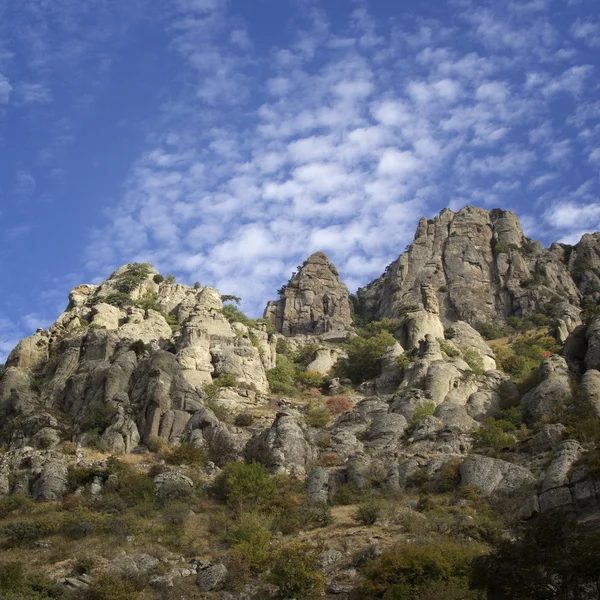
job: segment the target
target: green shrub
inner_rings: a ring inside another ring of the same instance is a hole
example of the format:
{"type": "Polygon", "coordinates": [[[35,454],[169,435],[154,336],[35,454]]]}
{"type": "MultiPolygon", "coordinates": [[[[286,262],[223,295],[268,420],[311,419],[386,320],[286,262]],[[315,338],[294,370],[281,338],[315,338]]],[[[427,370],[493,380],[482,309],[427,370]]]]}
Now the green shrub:
{"type": "Polygon", "coordinates": [[[355,503],[357,499],[357,494],[351,487],[347,485],[343,485],[338,488],[333,495],[332,500],[332,504],[337,505],[351,505],[355,503]]]}
{"type": "Polygon", "coordinates": [[[171,285],[174,285],[176,282],[176,276],[172,274],[168,274],[166,277],[166,282],[171,285]]]}
{"type": "Polygon", "coordinates": [[[495,323],[491,322],[480,322],[475,325],[475,329],[487,340],[492,340],[502,338],[506,333],[504,328],[495,323]]]}
{"type": "Polygon", "coordinates": [[[234,424],[238,427],[247,427],[251,426],[254,422],[254,416],[249,413],[241,413],[235,416],[234,424]]]}
{"type": "Polygon", "coordinates": [[[255,328],[257,323],[255,319],[252,319],[248,317],[233,304],[227,304],[222,307],[222,312],[228,322],[232,323],[237,322],[241,323],[246,326],[250,328],[255,328]]]}
{"type": "Polygon", "coordinates": [[[57,521],[42,517],[38,517],[20,521],[15,521],[4,524],[0,526],[0,536],[5,542],[8,547],[27,546],[45,537],[52,535],[58,531],[59,525],[57,521]]]}
{"type": "Polygon", "coordinates": [[[449,357],[451,358],[460,356],[460,351],[450,343],[445,340],[439,339],[440,347],[443,352],[449,357]]]}
{"type": "Polygon", "coordinates": [[[118,277],[116,284],[118,291],[125,294],[129,294],[139,287],[149,275],[152,269],[152,265],[149,263],[132,263],[123,274],[118,277]]]}
{"type": "Polygon", "coordinates": [[[157,284],[158,284],[162,283],[165,279],[163,275],[159,274],[155,274],[153,277],[153,282],[157,284]]]}
{"type": "Polygon", "coordinates": [[[283,354],[277,354],[277,358],[276,367],[267,372],[267,379],[272,392],[287,394],[295,393],[294,383],[295,385],[296,369],[294,363],[289,357],[283,354]]]}
{"type": "Polygon", "coordinates": [[[233,558],[240,563],[244,564],[249,572],[255,574],[263,572],[268,566],[272,552],[270,547],[271,533],[268,523],[264,516],[257,513],[241,513],[237,519],[228,528],[228,537],[232,545],[230,553],[233,558]]]}
{"type": "Polygon", "coordinates": [[[299,515],[299,520],[302,527],[308,529],[323,528],[333,523],[333,519],[330,506],[326,503],[304,503],[299,506],[297,510],[299,515]]]}
{"type": "Polygon", "coordinates": [[[351,517],[360,524],[367,526],[374,525],[381,516],[382,514],[382,503],[374,498],[361,503],[356,511],[351,517]]]}
{"type": "Polygon", "coordinates": [[[485,371],[483,359],[481,355],[475,349],[471,348],[467,348],[462,350],[462,354],[465,361],[477,376],[481,376],[485,371]]]}
{"type": "Polygon", "coordinates": [[[257,508],[264,506],[274,497],[274,485],[268,472],[264,466],[255,462],[248,464],[236,462],[226,464],[216,479],[214,485],[215,494],[220,499],[226,501],[228,505],[240,511],[246,506],[257,508]]]}
{"type": "Polygon", "coordinates": [[[318,596],[324,588],[325,578],[318,570],[318,556],[315,550],[308,544],[304,542],[293,542],[277,550],[268,577],[269,581],[278,587],[278,598],[284,599],[293,598],[300,600],[318,596]]]}
{"type": "Polygon", "coordinates": [[[184,481],[173,481],[168,483],[161,485],[157,491],[156,498],[159,504],[164,507],[174,504],[186,504],[189,506],[196,498],[196,490],[184,481]]]}
{"type": "Polygon", "coordinates": [[[206,464],[208,458],[206,450],[189,443],[183,443],[178,446],[176,446],[169,452],[165,454],[165,461],[170,464],[177,465],[201,466],[206,464]]]}
{"type": "Polygon", "coordinates": [[[104,490],[104,495],[114,494],[124,502],[127,507],[135,506],[139,504],[153,500],[156,494],[156,487],[153,480],[145,473],[137,471],[127,466],[118,472],[116,478],[109,479],[105,485],[104,490]]]}
{"type": "Polygon", "coordinates": [[[293,358],[294,362],[301,368],[305,368],[312,362],[317,351],[320,345],[312,343],[314,344],[308,344],[299,349],[296,353],[293,358]]]}
{"type": "Polygon", "coordinates": [[[299,372],[295,380],[305,388],[319,388],[323,386],[324,381],[324,377],[321,373],[314,371],[308,371],[304,372],[299,372]]]}
{"type": "Polygon", "coordinates": [[[14,513],[26,513],[32,509],[35,505],[35,502],[29,497],[22,495],[13,495],[9,496],[4,496],[0,497],[0,519],[4,519],[14,513]]]}
{"type": "Polygon", "coordinates": [[[516,446],[517,442],[515,435],[515,426],[509,421],[488,418],[480,428],[480,429],[473,434],[474,443],[477,448],[489,448],[496,452],[512,449],[516,446]]]}
{"type": "Polygon", "coordinates": [[[84,600],[136,600],[139,596],[145,582],[132,577],[128,577],[111,575],[105,575],[93,583],[83,596],[84,600]]]}
{"type": "Polygon", "coordinates": [[[427,401],[422,404],[416,407],[410,424],[413,429],[425,418],[430,416],[434,416],[436,407],[435,403],[431,401],[427,401]]]}
{"type": "MultiPolygon", "coordinates": [[[[470,564],[474,558],[480,556],[485,552],[480,545],[463,545],[448,541],[441,541],[436,543],[420,545],[414,544],[394,547],[386,550],[377,558],[369,562],[360,573],[361,578],[351,597],[357,600],[364,599],[376,599],[413,600],[423,598],[432,598],[426,593],[434,584],[442,589],[457,588],[461,590],[460,599],[478,598],[476,594],[469,591],[470,564]]],[[[439,600],[449,597],[445,595],[438,595],[439,600]]]]}
{"type": "Polygon", "coordinates": [[[314,402],[309,403],[305,417],[305,423],[311,427],[320,428],[326,427],[331,417],[331,415],[328,409],[320,403],[314,402]]]}
{"type": "Polygon", "coordinates": [[[346,360],[337,362],[339,375],[350,378],[354,383],[359,383],[377,377],[381,371],[381,362],[383,355],[388,348],[396,342],[394,338],[388,331],[382,331],[371,337],[356,336],[350,339],[346,345],[348,357],[346,360]]]}
{"type": "Polygon", "coordinates": [[[86,432],[95,432],[102,434],[108,427],[114,423],[118,413],[118,407],[112,404],[95,404],[87,407],[83,419],[81,427],[81,431],[86,432]]]}
{"type": "Polygon", "coordinates": [[[586,529],[585,524],[577,522],[567,511],[548,511],[530,522],[521,534],[501,541],[489,555],[476,558],[472,566],[472,587],[484,591],[488,598],[525,599],[576,599],[597,598],[600,591],[598,576],[600,572],[600,533],[586,529]]]}
{"type": "Polygon", "coordinates": [[[89,557],[79,557],[73,567],[73,571],[75,575],[89,574],[92,570],[94,566],[95,562],[93,558],[89,557]]]}
{"type": "Polygon", "coordinates": [[[133,305],[134,303],[132,299],[129,294],[121,292],[115,292],[105,296],[94,298],[98,302],[102,302],[122,309],[133,305]]]}
{"type": "Polygon", "coordinates": [[[508,254],[510,253],[510,249],[508,245],[502,242],[496,242],[494,246],[493,253],[494,251],[494,256],[498,257],[501,254],[508,254]]]}

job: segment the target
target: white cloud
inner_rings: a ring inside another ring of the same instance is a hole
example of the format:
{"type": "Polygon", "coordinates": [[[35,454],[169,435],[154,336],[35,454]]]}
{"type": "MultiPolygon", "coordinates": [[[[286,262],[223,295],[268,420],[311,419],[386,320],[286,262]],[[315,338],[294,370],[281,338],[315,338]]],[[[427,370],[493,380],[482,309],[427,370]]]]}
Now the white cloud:
{"type": "Polygon", "coordinates": [[[19,195],[30,195],[35,192],[36,188],[36,180],[30,172],[26,170],[22,169],[17,171],[14,177],[13,191],[19,195]]]}
{"type": "Polygon", "coordinates": [[[20,83],[15,90],[16,95],[20,102],[27,104],[44,104],[52,102],[53,98],[51,90],[42,84],[36,83],[20,83]]]}
{"type": "Polygon", "coordinates": [[[11,92],[13,88],[10,82],[7,77],[0,73],[0,104],[4,104],[8,103],[10,96],[11,92]]]}

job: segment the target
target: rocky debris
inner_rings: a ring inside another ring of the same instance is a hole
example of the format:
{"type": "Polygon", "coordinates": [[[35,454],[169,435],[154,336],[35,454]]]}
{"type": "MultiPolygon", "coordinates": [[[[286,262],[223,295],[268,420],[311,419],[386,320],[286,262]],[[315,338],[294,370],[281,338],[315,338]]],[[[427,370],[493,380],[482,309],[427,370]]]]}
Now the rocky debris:
{"type": "Polygon", "coordinates": [[[160,561],[156,558],[147,554],[139,554],[134,557],[123,555],[116,558],[111,561],[108,566],[108,573],[112,575],[131,577],[138,577],[150,574],[159,567],[160,561]]]}
{"type": "Polygon", "coordinates": [[[522,398],[526,411],[533,419],[538,420],[544,415],[552,414],[563,408],[566,402],[571,399],[572,395],[571,381],[572,377],[565,359],[559,356],[552,356],[547,358],[541,363],[539,371],[539,384],[522,398]]]}
{"type": "Polygon", "coordinates": [[[264,317],[274,323],[277,330],[285,335],[306,334],[320,334],[333,331],[352,329],[352,311],[346,286],[341,282],[337,269],[323,252],[317,252],[309,257],[283,290],[283,295],[280,300],[269,302],[265,310],[264,317]]]}
{"type": "Polygon", "coordinates": [[[67,489],[67,477],[68,465],[66,457],[61,453],[50,450],[43,451],[34,449],[30,447],[25,447],[18,450],[9,451],[0,457],[0,495],[23,494],[36,500],[47,501],[52,501],[60,499],[67,489]]]}
{"type": "Polygon", "coordinates": [[[476,454],[472,454],[465,459],[460,466],[461,486],[477,486],[485,497],[497,493],[513,493],[535,485],[536,479],[530,471],[524,467],[501,460],[476,454]]]}
{"type": "Polygon", "coordinates": [[[255,460],[261,463],[274,472],[284,472],[304,475],[309,465],[316,457],[316,451],[307,440],[304,427],[299,422],[299,415],[294,411],[285,409],[277,413],[271,428],[253,437],[248,443],[245,450],[246,459],[255,460]]]}
{"type": "MultiPolygon", "coordinates": [[[[379,319],[401,317],[411,305],[421,300],[422,286],[427,285],[434,290],[440,309],[441,320],[445,323],[464,321],[472,325],[501,320],[512,315],[522,316],[544,311],[549,299],[560,294],[577,304],[580,293],[570,272],[577,260],[581,266],[595,263],[598,259],[593,257],[593,252],[600,244],[599,237],[584,239],[576,246],[568,262],[564,247],[558,244],[545,251],[539,244],[525,238],[515,213],[498,209],[489,210],[468,206],[455,213],[447,208],[432,220],[421,219],[413,242],[405,253],[390,265],[381,277],[358,291],[359,302],[367,313],[379,319]]],[[[574,325],[568,312],[563,318],[567,329],[574,325]]]]}
{"type": "Polygon", "coordinates": [[[218,563],[220,564],[210,564],[200,568],[197,576],[196,583],[201,592],[207,592],[217,590],[222,585],[226,578],[228,571],[225,565],[218,563]]]}

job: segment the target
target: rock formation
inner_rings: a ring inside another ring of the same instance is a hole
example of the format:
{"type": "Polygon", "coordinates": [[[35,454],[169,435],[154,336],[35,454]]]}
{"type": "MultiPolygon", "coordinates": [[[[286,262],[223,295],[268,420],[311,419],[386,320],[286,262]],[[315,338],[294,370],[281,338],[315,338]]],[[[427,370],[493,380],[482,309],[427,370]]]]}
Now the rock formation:
{"type": "Polygon", "coordinates": [[[422,285],[429,285],[439,302],[441,319],[446,324],[461,320],[473,325],[505,319],[510,316],[527,316],[555,305],[558,312],[555,316],[564,320],[559,325],[570,333],[578,324],[577,315],[556,305],[565,300],[578,305],[581,292],[595,288],[598,277],[593,271],[599,267],[597,253],[600,248],[600,235],[586,235],[576,247],[557,244],[546,250],[537,242],[525,238],[518,220],[514,213],[497,209],[491,211],[469,206],[457,212],[446,209],[432,220],[421,219],[413,242],[399,258],[389,265],[381,277],[358,291],[359,310],[378,319],[400,317],[416,302],[420,302],[422,285]]]}
{"type": "Polygon", "coordinates": [[[347,288],[340,280],[337,269],[323,252],[316,252],[308,258],[299,270],[282,290],[281,300],[269,302],[263,316],[273,322],[277,330],[285,335],[306,334],[320,334],[336,331],[343,331],[352,327],[352,312],[347,288]]]}

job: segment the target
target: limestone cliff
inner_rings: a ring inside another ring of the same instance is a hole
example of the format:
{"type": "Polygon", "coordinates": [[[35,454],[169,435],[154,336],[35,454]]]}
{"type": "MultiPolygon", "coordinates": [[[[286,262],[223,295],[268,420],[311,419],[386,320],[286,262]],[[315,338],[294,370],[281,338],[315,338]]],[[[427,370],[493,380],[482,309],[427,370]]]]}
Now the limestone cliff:
{"type": "Polygon", "coordinates": [[[426,284],[433,289],[439,303],[441,320],[446,324],[459,320],[474,325],[515,316],[521,317],[548,310],[551,306],[569,334],[578,323],[578,308],[581,295],[600,289],[600,258],[600,234],[585,235],[576,247],[556,244],[545,250],[541,244],[525,237],[515,213],[498,209],[489,210],[468,206],[457,212],[446,209],[432,220],[420,219],[413,243],[389,266],[381,277],[358,291],[359,309],[374,318],[401,316],[412,305],[421,301],[421,287],[426,284]]]}
{"type": "Polygon", "coordinates": [[[0,385],[0,414],[3,420],[2,441],[9,448],[48,444],[73,437],[86,444],[91,436],[99,436],[104,447],[116,452],[127,452],[155,436],[174,443],[194,436],[194,415],[206,405],[205,386],[221,375],[228,374],[249,393],[258,394],[269,391],[265,368],[273,368],[274,342],[264,330],[232,327],[223,314],[219,292],[211,287],[195,288],[168,282],[147,265],[128,265],[118,270],[99,286],[79,286],[72,291],[67,309],[48,330],[41,330],[21,341],[9,356],[0,385]],[[38,440],[41,427],[45,428],[44,441],[38,440]]]}
{"type": "Polygon", "coordinates": [[[311,255],[283,289],[281,300],[268,302],[264,316],[275,324],[277,331],[285,335],[304,334],[319,334],[335,331],[342,331],[352,327],[352,314],[347,287],[341,282],[337,269],[323,252],[318,252],[311,255]]]}

